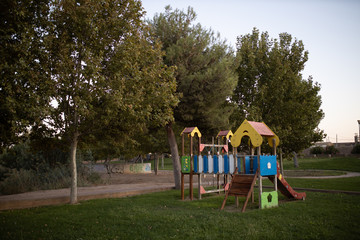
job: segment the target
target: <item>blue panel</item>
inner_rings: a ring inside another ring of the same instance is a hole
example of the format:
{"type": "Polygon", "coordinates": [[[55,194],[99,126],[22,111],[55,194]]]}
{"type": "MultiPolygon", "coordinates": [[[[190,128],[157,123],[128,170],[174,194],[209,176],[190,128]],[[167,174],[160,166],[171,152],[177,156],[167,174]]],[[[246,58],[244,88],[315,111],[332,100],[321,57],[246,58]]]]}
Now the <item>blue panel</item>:
{"type": "Polygon", "coordinates": [[[195,155],[193,157],[194,167],[193,165],[194,169],[194,172],[197,173],[198,171],[198,157],[199,156],[195,155]]]}
{"type": "Polygon", "coordinates": [[[276,160],[276,156],[260,156],[260,174],[261,176],[265,176],[276,175],[277,173],[277,167],[276,160]]]}
{"type": "Polygon", "coordinates": [[[246,156],[245,159],[245,173],[248,174],[255,174],[256,170],[257,172],[258,165],[257,156],[246,156]],[[251,171],[251,170],[251,165],[253,169],[253,171],[251,171]]]}
{"type": "Polygon", "coordinates": [[[224,160],[224,173],[227,174],[229,173],[229,160],[228,155],[225,155],[223,156],[224,160]]]}
{"type": "Polygon", "coordinates": [[[204,170],[203,168],[204,173],[208,173],[208,159],[207,155],[204,155],[203,158],[203,162],[204,166],[203,164],[204,170]]]}
{"type": "Polygon", "coordinates": [[[241,162],[241,157],[237,157],[237,163],[238,169],[238,173],[241,173],[241,165],[242,167],[241,162]]]}
{"type": "Polygon", "coordinates": [[[215,174],[218,173],[219,168],[218,161],[218,157],[219,156],[215,155],[213,157],[213,166],[214,166],[213,170],[215,174]]]}

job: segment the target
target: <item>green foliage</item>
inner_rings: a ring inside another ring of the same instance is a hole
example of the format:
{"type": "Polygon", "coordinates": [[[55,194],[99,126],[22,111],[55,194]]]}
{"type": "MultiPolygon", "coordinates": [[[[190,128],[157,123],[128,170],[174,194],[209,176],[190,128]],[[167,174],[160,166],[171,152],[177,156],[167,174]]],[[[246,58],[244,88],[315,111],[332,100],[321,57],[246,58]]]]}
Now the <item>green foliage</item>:
{"type": "Polygon", "coordinates": [[[238,127],[244,119],[259,121],[263,121],[279,136],[281,147],[285,153],[297,152],[310,146],[312,143],[322,139],[324,135],[323,132],[317,129],[319,122],[324,116],[323,112],[320,108],[321,104],[321,97],[319,96],[320,86],[318,83],[314,82],[311,76],[307,79],[302,79],[301,71],[303,70],[308,59],[308,52],[305,51],[303,42],[296,39],[294,41],[290,34],[286,33],[279,34],[279,39],[270,39],[267,32],[260,34],[258,30],[254,29],[252,33],[238,37],[237,43],[238,79],[238,83],[231,100],[237,107],[237,111],[235,111],[231,118],[238,127]]]}
{"type": "Polygon", "coordinates": [[[352,150],[351,153],[354,154],[360,154],[360,144],[356,144],[352,150]]]}
{"type": "Polygon", "coordinates": [[[143,14],[140,1],[88,1],[77,3],[70,1],[62,1],[55,5],[50,17],[54,24],[48,39],[50,50],[53,82],[55,87],[53,97],[58,103],[50,116],[54,127],[62,135],[63,139],[73,140],[75,136],[79,135],[79,139],[89,146],[93,147],[103,154],[111,149],[120,150],[125,154],[138,147],[135,137],[145,130],[149,126],[161,126],[172,120],[172,108],[177,105],[176,84],[173,74],[174,68],[168,68],[163,64],[160,44],[147,41],[147,30],[141,20],[143,14]]]}
{"type": "Polygon", "coordinates": [[[153,37],[161,41],[165,53],[164,62],[169,66],[176,66],[176,70],[177,92],[181,94],[180,103],[174,111],[175,121],[183,126],[197,126],[206,136],[206,133],[216,134],[219,129],[227,129],[229,126],[229,116],[232,112],[231,108],[228,104],[227,100],[231,95],[236,83],[236,78],[233,52],[226,42],[220,40],[220,37],[211,30],[207,30],[199,24],[195,24],[196,14],[190,6],[186,12],[177,9],[173,10],[170,6],[167,6],[164,13],[156,14],[153,19],[148,21],[153,37]]]}
{"type": "Polygon", "coordinates": [[[0,153],[5,149],[14,144],[26,138],[29,126],[41,125],[41,119],[47,111],[47,102],[50,101],[48,93],[49,82],[45,80],[49,77],[48,58],[46,51],[44,39],[49,25],[47,19],[49,12],[49,0],[29,1],[5,0],[0,3],[1,12],[0,17],[0,54],[1,58],[0,69],[0,142],[0,153]]]}
{"type": "Polygon", "coordinates": [[[48,166],[55,166],[60,164],[62,165],[68,163],[68,153],[63,151],[58,148],[50,148],[45,151],[40,151],[34,152],[29,142],[24,142],[26,143],[21,143],[7,150],[2,154],[0,156],[0,164],[7,168],[20,170],[21,169],[30,170],[34,170],[40,168],[44,164],[48,166]]]}
{"type": "MultiPolygon", "coordinates": [[[[14,146],[0,155],[0,194],[11,194],[44,189],[65,188],[69,187],[70,180],[69,159],[69,154],[57,148],[34,152],[29,142],[25,142],[14,146]]],[[[80,174],[78,181],[81,186],[101,181],[99,175],[88,170],[88,167],[82,164],[82,161],[92,161],[93,157],[91,151],[87,150],[81,151],[80,149],[77,153],[77,167],[80,174]]]]}
{"type": "MultiPolygon", "coordinates": [[[[42,165],[41,168],[35,169],[19,169],[21,170],[13,169],[9,170],[5,175],[5,179],[0,182],[0,195],[4,195],[21,193],[26,192],[40,190],[44,190],[64,188],[69,188],[71,179],[69,167],[66,165],[60,165],[51,168],[45,165],[42,165]]],[[[95,183],[97,184],[102,182],[98,173],[91,172],[84,166],[83,166],[77,170],[79,171],[78,182],[79,186],[87,186],[95,183]]]]}
{"type": "Polygon", "coordinates": [[[330,146],[326,146],[325,151],[326,154],[329,154],[334,155],[340,152],[339,151],[339,150],[334,147],[336,146],[332,145],[330,146]]]}
{"type": "Polygon", "coordinates": [[[325,150],[324,149],[323,147],[317,146],[310,149],[310,151],[311,154],[323,154],[325,150]]]}

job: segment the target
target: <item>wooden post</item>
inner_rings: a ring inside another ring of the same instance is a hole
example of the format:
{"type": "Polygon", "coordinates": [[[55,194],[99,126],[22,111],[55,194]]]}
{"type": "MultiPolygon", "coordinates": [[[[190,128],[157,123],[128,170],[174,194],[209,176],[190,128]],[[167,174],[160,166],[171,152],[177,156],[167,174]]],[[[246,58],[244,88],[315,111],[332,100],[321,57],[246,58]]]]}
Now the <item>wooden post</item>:
{"type": "MultiPolygon", "coordinates": [[[[198,176],[198,199],[201,200],[201,175],[202,175],[199,171],[198,176]]],[[[201,145],[201,137],[198,137],[198,162],[200,162],[201,150],[200,151],[201,145]]]]}
{"type": "Polygon", "coordinates": [[[190,136],[190,176],[189,174],[190,179],[189,183],[190,193],[190,199],[193,200],[193,137],[190,136]]]}
{"type": "Polygon", "coordinates": [[[261,151],[261,147],[260,145],[257,149],[258,163],[259,183],[259,208],[261,208],[261,203],[262,187],[262,177],[259,170],[260,168],[260,159],[261,151]]]}
{"type": "Polygon", "coordinates": [[[282,150],[280,147],[280,172],[284,177],[283,165],[282,150]]]}
{"type": "Polygon", "coordinates": [[[154,157],[154,163],[155,161],[154,167],[155,175],[158,175],[158,156],[155,152],[154,157]]]}
{"type": "Polygon", "coordinates": [[[220,144],[220,136],[218,139],[218,144],[217,142],[218,146],[217,152],[220,154],[221,154],[221,147],[219,146],[220,144]]]}
{"type": "Polygon", "coordinates": [[[163,170],[164,168],[164,155],[163,152],[161,156],[162,158],[162,164],[161,165],[163,170]]]}
{"type": "Polygon", "coordinates": [[[240,168],[240,166],[238,166],[237,159],[237,148],[234,148],[233,146],[233,154],[235,163],[234,164],[235,168],[240,168]]]}
{"type": "MultiPolygon", "coordinates": [[[[276,146],[276,139],[274,138],[272,139],[273,149],[273,155],[277,157],[276,146]]],[[[275,187],[274,185],[275,188],[274,188],[276,192],[278,190],[277,185],[277,170],[276,173],[274,177],[274,183],[275,187]]]]}
{"type": "Polygon", "coordinates": [[[199,172],[198,177],[198,199],[201,200],[201,175],[199,172]]]}
{"type": "Polygon", "coordinates": [[[215,152],[214,154],[215,150],[215,146],[214,148],[215,142],[214,141],[214,137],[212,137],[212,145],[211,150],[212,148],[212,153],[214,156],[215,152]]]}

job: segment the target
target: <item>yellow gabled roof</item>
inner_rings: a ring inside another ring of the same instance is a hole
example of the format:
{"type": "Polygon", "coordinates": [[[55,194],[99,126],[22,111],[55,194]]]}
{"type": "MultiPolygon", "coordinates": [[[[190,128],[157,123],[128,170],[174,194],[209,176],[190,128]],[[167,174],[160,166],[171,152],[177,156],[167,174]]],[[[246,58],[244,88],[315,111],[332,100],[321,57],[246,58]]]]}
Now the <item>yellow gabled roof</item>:
{"type": "Polygon", "coordinates": [[[279,139],[277,135],[263,122],[258,122],[248,121],[245,119],[238,129],[237,129],[232,138],[231,141],[232,146],[237,147],[240,145],[242,137],[247,135],[250,139],[253,147],[257,147],[261,145],[263,141],[263,137],[266,137],[270,146],[274,146],[273,145],[272,139],[275,139],[276,143],[275,143],[277,147],[279,144],[279,139]]]}
{"type": "Polygon", "coordinates": [[[202,136],[201,133],[197,127],[187,127],[181,132],[180,136],[184,135],[182,134],[187,134],[189,135],[190,133],[191,137],[194,137],[197,132],[199,138],[200,137],[202,136]]]}

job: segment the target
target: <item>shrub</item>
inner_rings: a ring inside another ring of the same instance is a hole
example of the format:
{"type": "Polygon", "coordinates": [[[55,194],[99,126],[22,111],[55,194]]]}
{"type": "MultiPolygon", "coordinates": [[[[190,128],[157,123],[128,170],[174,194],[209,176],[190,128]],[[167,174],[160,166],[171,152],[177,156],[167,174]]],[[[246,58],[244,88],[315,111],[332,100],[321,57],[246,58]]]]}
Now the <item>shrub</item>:
{"type": "Polygon", "coordinates": [[[360,144],[356,144],[353,148],[351,152],[353,154],[360,154],[360,144]]]}
{"type": "Polygon", "coordinates": [[[325,149],[325,153],[328,154],[334,155],[340,151],[334,147],[336,146],[330,145],[329,147],[328,145],[325,149]]]}
{"type": "MultiPolygon", "coordinates": [[[[44,166],[37,170],[29,169],[31,170],[22,169],[18,170],[13,168],[9,173],[5,174],[8,176],[4,180],[0,182],[0,194],[3,195],[21,193],[30,191],[43,190],[64,188],[68,188],[71,182],[70,169],[64,165],[60,165],[54,168],[47,168],[44,166]]],[[[100,175],[96,173],[90,171],[85,167],[78,170],[78,186],[86,186],[90,185],[94,183],[100,183],[101,181],[100,175]]]]}
{"type": "Polygon", "coordinates": [[[313,154],[323,154],[325,150],[323,150],[325,149],[319,146],[317,146],[312,148],[311,147],[310,153],[313,154]]]}
{"type": "MultiPolygon", "coordinates": [[[[29,142],[25,142],[17,145],[0,155],[0,194],[12,194],[30,191],[51,189],[66,188],[70,186],[71,180],[70,168],[68,164],[68,154],[55,147],[45,152],[45,151],[32,152],[29,142]]],[[[92,161],[92,154],[90,150],[82,152],[78,150],[77,159],[78,183],[79,186],[86,186],[95,183],[99,183],[101,180],[99,175],[90,171],[88,167],[83,164],[82,160],[92,161]]]]}

